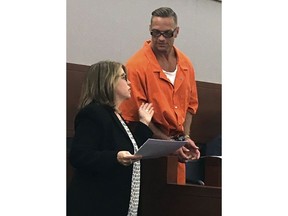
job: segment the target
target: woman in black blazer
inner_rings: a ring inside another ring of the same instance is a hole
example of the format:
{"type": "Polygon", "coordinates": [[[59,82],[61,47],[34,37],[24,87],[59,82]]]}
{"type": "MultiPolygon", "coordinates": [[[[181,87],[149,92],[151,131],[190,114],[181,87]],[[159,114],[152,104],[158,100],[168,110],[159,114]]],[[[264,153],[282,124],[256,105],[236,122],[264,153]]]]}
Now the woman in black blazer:
{"type": "Polygon", "coordinates": [[[140,161],[141,157],[133,155],[137,148],[153,135],[148,126],[154,113],[152,104],[142,104],[139,109],[139,123],[133,131],[133,136],[130,132],[122,118],[118,109],[121,102],[130,97],[130,81],[127,79],[125,66],[119,63],[110,61],[101,61],[91,66],[84,81],[80,103],[80,110],[75,119],[75,134],[69,155],[69,159],[72,165],[75,169],[73,178],[68,189],[67,196],[67,215],[96,216],[118,216],[137,215],[139,195],[140,161]]]}

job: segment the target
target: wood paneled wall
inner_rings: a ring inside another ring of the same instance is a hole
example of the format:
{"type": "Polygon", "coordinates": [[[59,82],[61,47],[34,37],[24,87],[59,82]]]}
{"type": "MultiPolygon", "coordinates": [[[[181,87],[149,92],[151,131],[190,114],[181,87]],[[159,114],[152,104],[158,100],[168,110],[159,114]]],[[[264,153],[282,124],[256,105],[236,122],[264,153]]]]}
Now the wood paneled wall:
{"type": "Polygon", "coordinates": [[[210,141],[222,133],[222,126],[221,122],[222,114],[222,88],[221,84],[210,83],[206,82],[197,81],[197,86],[199,106],[196,115],[194,115],[191,127],[191,131],[190,135],[193,140],[197,143],[206,143],[210,141]]]}
{"type": "Polygon", "coordinates": [[[74,135],[74,120],[78,110],[79,99],[80,97],[82,84],[86,74],[89,68],[89,66],[76,64],[67,63],[67,75],[66,73],[67,81],[66,79],[67,85],[66,84],[67,92],[67,102],[66,100],[67,106],[67,137],[73,137],[74,135]]]}

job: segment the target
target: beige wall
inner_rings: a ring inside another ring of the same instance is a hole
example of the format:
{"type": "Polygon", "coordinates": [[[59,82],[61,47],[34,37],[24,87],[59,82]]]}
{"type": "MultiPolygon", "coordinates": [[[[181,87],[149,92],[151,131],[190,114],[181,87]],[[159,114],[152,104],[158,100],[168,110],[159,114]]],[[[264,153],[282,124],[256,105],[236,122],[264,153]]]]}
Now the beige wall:
{"type": "Polygon", "coordinates": [[[171,7],[178,15],[178,23],[180,28],[180,32],[174,44],[189,56],[195,67],[197,80],[215,83],[221,83],[221,3],[213,0],[144,0],[67,0],[67,62],[72,63],[89,65],[97,61],[107,59],[116,60],[125,63],[128,58],[140,48],[145,40],[150,38],[148,28],[152,11],[157,8],[163,6],[171,7]]]}

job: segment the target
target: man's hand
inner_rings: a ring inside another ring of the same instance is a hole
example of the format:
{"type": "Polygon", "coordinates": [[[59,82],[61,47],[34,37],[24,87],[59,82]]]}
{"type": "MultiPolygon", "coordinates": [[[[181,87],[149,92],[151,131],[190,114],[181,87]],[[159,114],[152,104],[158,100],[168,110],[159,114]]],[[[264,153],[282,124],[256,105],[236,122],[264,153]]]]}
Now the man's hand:
{"type": "Polygon", "coordinates": [[[200,154],[199,147],[197,147],[193,140],[189,137],[184,140],[188,142],[187,146],[186,144],[185,146],[189,151],[185,153],[188,154],[190,158],[188,159],[192,160],[194,159],[198,159],[200,158],[200,154]]]}
{"type": "Polygon", "coordinates": [[[200,153],[199,149],[191,138],[189,137],[190,138],[186,138],[185,141],[189,142],[184,146],[180,148],[176,151],[176,153],[178,157],[179,162],[185,163],[186,162],[189,160],[193,160],[201,158],[200,157],[200,153]]]}

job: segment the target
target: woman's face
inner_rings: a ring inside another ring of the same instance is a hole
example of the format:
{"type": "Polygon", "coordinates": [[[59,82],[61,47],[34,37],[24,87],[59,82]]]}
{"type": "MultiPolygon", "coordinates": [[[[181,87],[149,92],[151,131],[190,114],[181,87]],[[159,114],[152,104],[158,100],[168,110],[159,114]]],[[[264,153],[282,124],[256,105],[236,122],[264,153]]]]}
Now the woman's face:
{"type": "Polygon", "coordinates": [[[126,74],[122,68],[120,68],[118,72],[118,76],[119,76],[118,80],[116,81],[115,88],[115,99],[117,103],[120,103],[125,100],[131,97],[130,81],[127,79],[127,75],[126,74]]]}

